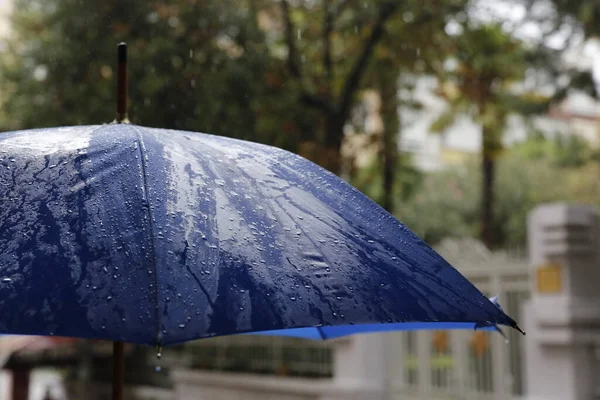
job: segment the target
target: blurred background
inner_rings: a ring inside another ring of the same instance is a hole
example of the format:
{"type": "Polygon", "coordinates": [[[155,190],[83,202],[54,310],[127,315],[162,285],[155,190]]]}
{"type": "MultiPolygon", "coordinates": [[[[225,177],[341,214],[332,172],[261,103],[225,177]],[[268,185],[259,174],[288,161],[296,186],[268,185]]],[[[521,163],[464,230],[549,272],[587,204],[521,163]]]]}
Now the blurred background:
{"type": "MultiPolygon", "coordinates": [[[[130,120],[141,125],[204,132],[274,145],[302,155],[347,180],[392,213],[435,248],[486,294],[499,296],[504,309],[517,320],[522,319],[522,307],[534,292],[528,248],[528,213],[541,204],[560,202],[600,205],[600,104],[596,96],[600,77],[600,4],[595,0],[181,0],[167,1],[0,0],[0,131],[67,125],[110,123],[115,117],[116,44],[122,40],[129,44],[130,120]]],[[[511,399],[524,397],[527,385],[524,340],[510,333],[508,343],[499,335],[477,332],[415,332],[387,334],[372,343],[377,348],[366,362],[353,359],[373,336],[323,343],[281,338],[245,337],[209,339],[169,349],[159,361],[153,348],[129,347],[127,382],[133,399],[330,399],[333,385],[354,387],[376,371],[378,382],[388,399],[433,398],[511,399]],[[343,367],[354,364],[380,366],[365,372],[343,367]]],[[[8,399],[15,384],[29,386],[29,399],[110,398],[110,349],[106,344],[63,339],[0,337],[0,399],[8,399]]]]}

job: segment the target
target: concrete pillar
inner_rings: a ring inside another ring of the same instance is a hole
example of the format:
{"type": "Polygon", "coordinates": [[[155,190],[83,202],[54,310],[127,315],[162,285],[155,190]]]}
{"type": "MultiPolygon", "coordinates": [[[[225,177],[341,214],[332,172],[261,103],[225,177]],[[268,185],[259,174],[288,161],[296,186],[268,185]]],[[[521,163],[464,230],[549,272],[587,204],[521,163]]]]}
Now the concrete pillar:
{"type": "Polygon", "coordinates": [[[385,355],[385,341],[381,334],[364,334],[351,336],[340,340],[335,343],[334,356],[334,364],[333,391],[324,394],[320,400],[382,400],[386,399],[386,393],[387,361],[385,355]]]}
{"type": "Polygon", "coordinates": [[[538,207],[529,215],[528,226],[529,252],[532,269],[532,299],[525,305],[523,326],[527,332],[525,350],[526,393],[529,400],[590,400],[594,398],[597,378],[595,351],[597,341],[600,336],[600,313],[599,216],[595,209],[587,206],[560,204],[550,204],[538,207]]]}

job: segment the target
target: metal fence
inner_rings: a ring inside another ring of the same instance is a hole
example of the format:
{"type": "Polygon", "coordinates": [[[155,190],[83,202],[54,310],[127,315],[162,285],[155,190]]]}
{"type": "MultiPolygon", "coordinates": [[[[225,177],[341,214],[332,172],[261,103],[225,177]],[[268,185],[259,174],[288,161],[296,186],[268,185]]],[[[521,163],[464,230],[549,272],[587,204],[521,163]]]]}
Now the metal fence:
{"type": "MultiPolygon", "coordinates": [[[[388,384],[391,399],[424,398],[465,399],[512,399],[522,397],[524,388],[523,344],[519,334],[511,330],[503,329],[507,336],[508,342],[498,333],[467,331],[440,331],[402,332],[389,334],[385,337],[388,357],[388,384]]],[[[488,296],[500,296],[499,301],[508,314],[519,320],[522,305],[530,296],[529,276],[527,259],[524,253],[516,251],[491,253],[476,240],[445,241],[436,249],[488,296]]]]}
{"type": "MultiPolygon", "coordinates": [[[[508,339],[508,344],[499,333],[467,331],[429,331],[389,333],[382,336],[386,343],[388,393],[391,400],[413,398],[468,399],[518,399],[523,393],[523,342],[514,331],[505,329],[508,339]]],[[[188,365],[195,369],[275,375],[326,378],[333,376],[333,343],[288,338],[247,335],[216,338],[198,341],[186,347],[185,355],[188,365]]],[[[529,298],[530,290],[527,257],[521,252],[515,251],[491,253],[476,240],[450,240],[442,243],[436,249],[452,264],[488,296],[500,296],[499,301],[508,314],[519,320],[522,304],[529,298]]]]}
{"type": "Polygon", "coordinates": [[[318,378],[325,378],[333,376],[332,345],[328,342],[311,341],[286,337],[249,335],[247,336],[228,336],[201,340],[186,346],[186,357],[188,366],[194,369],[287,376],[294,376],[318,378]]]}

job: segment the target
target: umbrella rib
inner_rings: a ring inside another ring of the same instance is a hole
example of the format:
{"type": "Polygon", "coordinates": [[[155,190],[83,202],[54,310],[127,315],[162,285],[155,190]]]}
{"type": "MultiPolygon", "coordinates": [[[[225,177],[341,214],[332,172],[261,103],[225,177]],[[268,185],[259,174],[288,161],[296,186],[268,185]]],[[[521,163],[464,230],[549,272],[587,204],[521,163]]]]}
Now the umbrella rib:
{"type": "Polygon", "coordinates": [[[161,345],[161,336],[160,331],[161,327],[160,318],[160,314],[158,298],[158,272],[156,262],[155,246],[154,241],[155,237],[154,234],[153,217],[152,210],[150,206],[150,200],[148,192],[147,172],[146,157],[146,148],[140,131],[132,126],[132,128],[136,134],[139,142],[138,150],[140,154],[140,160],[142,171],[142,184],[143,184],[146,209],[148,216],[150,234],[151,238],[150,243],[150,256],[153,273],[154,297],[153,295],[155,313],[156,329],[156,337],[157,345],[161,345]]]}

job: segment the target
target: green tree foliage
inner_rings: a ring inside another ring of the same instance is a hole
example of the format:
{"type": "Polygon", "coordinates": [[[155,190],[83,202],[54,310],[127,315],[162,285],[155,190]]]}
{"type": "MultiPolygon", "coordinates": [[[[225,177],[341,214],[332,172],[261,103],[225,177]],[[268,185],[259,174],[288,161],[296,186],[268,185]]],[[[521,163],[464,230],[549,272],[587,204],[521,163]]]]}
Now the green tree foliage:
{"type": "MultiPolygon", "coordinates": [[[[403,69],[413,71],[417,64],[426,64],[429,54],[438,56],[444,52],[439,42],[448,36],[443,31],[447,17],[463,9],[466,0],[449,0],[442,2],[435,0],[370,0],[364,1],[342,0],[323,0],[316,2],[296,2],[280,0],[280,10],[283,20],[280,38],[291,78],[302,83],[301,102],[317,111],[320,117],[315,125],[316,135],[308,138],[302,143],[301,153],[338,173],[341,168],[340,148],[344,138],[344,128],[351,118],[351,112],[363,88],[380,88],[384,69],[388,77],[386,85],[396,88],[396,78],[403,69]]],[[[386,153],[383,159],[394,160],[393,154],[386,153]]],[[[388,183],[394,180],[388,175],[388,183]]],[[[388,119],[390,125],[395,123],[388,119]]]]}
{"type": "MultiPolygon", "coordinates": [[[[549,2],[555,6],[560,22],[570,18],[583,27],[584,31],[587,36],[596,37],[600,34],[600,3],[595,0],[552,0],[549,2]]],[[[571,23],[574,21],[566,21],[571,23]]]]}
{"type": "Polygon", "coordinates": [[[404,154],[398,158],[394,166],[393,177],[394,181],[390,188],[383,184],[385,180],[389,179],[382,170],[386,165],[380,161],[380,154],[377,154],[366,167],[359,169],[353,178],[350,183],[385,208],[387,206],[394,210],[402,209],[404,202],[409,201],[422,190],[422,181],[425,176],[422,172],[415,168],[409,154],[404,154]],[[393,203],[390,207],[388,204],[390,197],[393,203]],[[386,192],[391,189],[391,193],[386,192]]]}
{"type": "MultiPolygon", "coordinates": [[[[526,231],[527,215],[535,206],[545,202],[568,201],[600,205],[600,164],[594,151],[580,139],[566,138],[551,140],[535,137],[506,151],[504,156],[498,162],[496,186],[496,200],[494,204],[494,233],[499,246],[523,246],[526,241],[526,231]]],[[[481,176],[476,159],[472,159],[465,166],[428,174],[410,198],[404,199],[396,207],[396,215],[412,229],[429,243],[436,243],[446,237],[477,236],[479,224],[479,201],[481,190],[481,176]]]]}
{"type": "Polygon", "coordinates": [[[413,175],[405,160],[400,160],[399,143],[402,134],[399,116],[399,109],[404,108],[419,109],[420,105],[399,95],[400,90],[409,90],[412,82],[407,76],[414,75],[415,70],[421,73],[432,72],[442,64],[452,46],[452,39],[444,32],[448,17],[460,13],[464,8],[465,2],[461,0],[454,0],[440,3],[408,1],[404,4],[408,6],[399,18],[392,19],[387,26],[387,33],[374,55],[374,60],[367,72],[366,83],[377,90],[381,99],[381,117],[383,124],[382,131],[379,136],[379,159],[382,176],[382,191],[380,203],[387,210],[393,213],[395,203],[394,199],[397,194],[397,173],[408,174],[407,178],[401,176],[400,181],[410,180],[413,175]]]}
{"type": "Polygon", "coordinates": [[[0,88],[3,94],[0,110],[7,118],[1,128],[5,130],[45,126],[98,123],[111,121],[114,114],[114,60],[116,42],[127,41],[130,47],[130,116],[133,122],[147,125],[208,132],[269,143],[298,152],[337,173],[341,172],[340,148],[351,112],[362,89],[375,86],[375,80],[364,77],[378,75],[375,61],[387,58],[386,70],[412,69],[419,61],[441,52],[440,40],[446,37],[443,30],[447,16],[461,9],[466,0],[435,1],[397,0],[322,0],[307,2],[280,0],[225,0],[125,1],[86,2],[78,0],[15,0],[11,37],[0,57],[0,88]]]}
{"type": "Polygon", "coordinates": [[[515,85],[524,79],[529,59],[527,50],[523,43],[503,31],[501,24],[479,25],[474,26],[467,24],[463,33],[457,36],[452,60],[455,64],[454,69],[438,71],[442,84],[440,92],[449,102],[450,106],[447,112],[438,119],[431,129],[441,131],[453,123],[456,116],[462,114],[470,115],[480,124],[482,131],[481,168],[482,177],[480,228],[480,237],[491,248],[498,244],[494,226],[496,166],[496,162],[502,150],[502,136],[508,116],[514,113],[521,113],[528,108],[531,112],[544,110],[548,100],[515,89],[515,85]]]}
{"type": "Polygon", "coordinates": [[[77,0],[16,0],[11,22],[13,31],[0,60],[0,83],[3,94],[2,110],[9,117],[4,130],[48,126],[111,122],[115,112],[114,87],[115,46],[120,41],[127,41],[130,48],[130,116],[133,122],[153,126],[201,131],[270,143],[293,149],[299,130],[311,130],[310,117],[304,108],[297,108],[292,87],[282,91],[283,63],[271,56],[265,42],[265,33],[259,28],[254,3],[231,0],[191,0],[142,2],[130,0],[121,1],[85,2],[77,0]]]}

